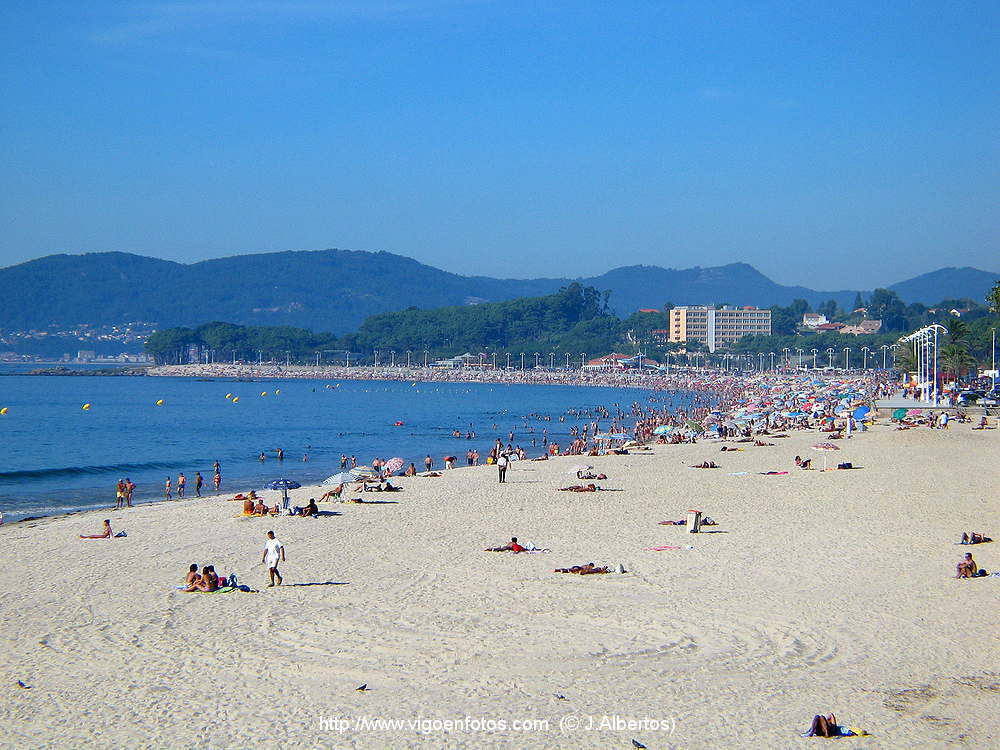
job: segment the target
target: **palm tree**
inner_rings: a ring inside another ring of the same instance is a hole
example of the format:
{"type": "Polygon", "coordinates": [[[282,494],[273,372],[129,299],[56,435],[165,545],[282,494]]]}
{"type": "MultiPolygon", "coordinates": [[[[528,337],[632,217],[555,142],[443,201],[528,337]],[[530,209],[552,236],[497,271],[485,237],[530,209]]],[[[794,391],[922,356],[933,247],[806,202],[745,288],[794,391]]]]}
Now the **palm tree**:
{"type": "Polygon", "coordinates": [[[946,373],[952,375],[956,379],[977,364],[976,360],[970,353],[966,346],[960,343],[949,343],[941,348],[939,358],[940,367],[942,373],[946,373]]]}
{"type": "Polygon", "coordinates": [[[901,342],[896,351],[895,358],[895,368],[901,372],[908,373],[915,372],[917,368],[917,359],[915,355],[912,343],[906,342],[901,342]]]}

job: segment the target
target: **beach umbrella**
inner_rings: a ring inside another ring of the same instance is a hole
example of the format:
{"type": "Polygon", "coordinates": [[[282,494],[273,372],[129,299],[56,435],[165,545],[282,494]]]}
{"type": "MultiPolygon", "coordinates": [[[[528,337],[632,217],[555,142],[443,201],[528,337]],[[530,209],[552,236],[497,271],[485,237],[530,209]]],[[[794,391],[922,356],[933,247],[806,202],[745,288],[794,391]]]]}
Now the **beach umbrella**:
{"type": "Polygon", "coordinates": [[[907,416],[921,416],[924,412],[920,409],[909,409],[907,412],[907,416]]]}
{"type": "Polygon", "coordinates": [[[399,457],[392,457],[383,466],[384,473],[391,475],[392,474],[400,470],[405,464],[404,458],[399,457]]]}
{"type": "Polygon", "coordinates": [[[841,450],[838,446],[828,442],[825,442],[812,445],[810,449],[824,453],[824,472],[827,468],[827,458],[826,453],[841,450]]]}
{"type": "Polygon", "coordinates": [[[287,509],[289,504],[288,494],[287,493],[289,489],[296,489],[301,487],[301,483],[285,478],[280,478],[266,483],[262,488],[272,490],[281,490],[283,502],[283,509],[287,509]]]}
{"type": "Polygon", "coordinates": [[[905,408],[896,408],[892,413],[891,418],[895,420],[899,420],[903,419],[906,415],[907,411],[905,408]]]}
{"type": "Polygon", "coordinates": [[[670,425],[660,425],[653,430],[653,434],[658,435],[667,434],[674,428],[670,425]]]}
{"type": "Polygon", "coordinates": [[[853,415],[855,419],[860,420],[864,419],[868,415],[871,410],[868,406],[859,406],[854,410],[853,415]]]}
{"type": "Polygon", "coordinates": [[[358,481],[359,477],[351,472],[340,472],[325,479],[322,483],[324,485],[331,485],[335,486],[351,482],[358,481]]]}

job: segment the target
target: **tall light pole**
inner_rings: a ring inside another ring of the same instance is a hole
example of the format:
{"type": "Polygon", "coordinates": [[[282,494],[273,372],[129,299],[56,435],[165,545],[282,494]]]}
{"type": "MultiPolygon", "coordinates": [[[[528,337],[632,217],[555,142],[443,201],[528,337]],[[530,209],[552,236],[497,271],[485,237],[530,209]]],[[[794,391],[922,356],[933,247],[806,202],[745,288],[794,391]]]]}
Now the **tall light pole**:
{"type": "Polygon", "coordinates": [[[991,380],[991,392],[996,391],[996,327],[991,328],[992,333],[991,348],[991,358],[992,362],[991,367],[992,371],[991,380]]]}
{"type": "Polygon", "coordinates": [[[511,355],[510,352],[506,352],[506,369],[509,370],[510,368],[510,359],[511,355]]]}
{"type": "Polygon", "coordinates": [[[863,369],[867,369],[867,359],[868,355],[871,351],[869,347],[866,346],[862,347],[863,357],[863,369]]]}
{"type": "Polygon", "coordinates": [[[555,354],[554,352],[550,352],[550,370],[554,370],[554,364],[555,354]]]}
{"type": "Polygon", "coordinates": [[[828,361],[829,363],[828,365],[832,370],[833,366],[833,352],[835,351],[831,346],[826,350],[828,354],[828,361]]]}
{"type": "Polygon", "coordinates": [[[428,367],[428,360],[429,352],[426,348],[424,351],[423,349],[424,359],[424,363],[423,365],[425,369],[428,367]]]}
{"type": "Polygon", "coordinates": [[[377,369],[378,367],[379,362],[378,361],[379,357],[379,353],[378,349],[374,349],[374,368],[377,369]]]}
{"type": "Polygon", "coordinates": [[[790,350],[787,346],[781,350],[784,355],[784,365],[786,368],[790,365],[789,358],[790,350]]]}
{"type": "Polygon", "coordinates": [[[583,368],[584,368],[586,359],[586,353],[582,351],[581,356],[581,372],[583,368]]]}
{"type": "Polygon", "coordinates": [[[887,369],[887,353],[891,346],[884,344],[880,347],[883,355],[883,365],[882,369],[885,370],[887,369]]]}
{"type": "Polygon", "coordinates": [[[394,362],[395,356],[395,351],[391,349],[390,354],[391,358],[390,367],[394,367],[395,366],[394,362]]]}
{"type": "Polygon", "coordinates": [[[525,368],[525,353],[521,351],[520,355],[521,363],[521,370],[523,371],[525,368]]]}
{"type": "Polygon", "coordinates": [[[769,352],[770,360],[770,370],[774,371],[774,362],[775,352],[771,351],[773,352],[769,352]]]}
{"type": "Polygon", "coordinates": [[[796,350],[798,357],[798,369],[801,370],[802,368],[802,357],[804,350],[800,348],[796,348],[796,350]]]}
{"type": "Polygon", "coordinates": [[[763,352],[758,352],[758,372],[762,372],[764,368],[763,364],[765,356],[763,352]]]}
{"type": "Polygon", "coordinates": [[[812,347],[811,351],[813,360],[813,369],[816,369],[817,365],[817,357],[818,349],[812,347]]]}
{"type": "Polygon", "coordinates": [[[492,369],[496,369],[497,365],[496,364],[497,355],[496,351],[495,351],[491,353],[491,357],[492,369]]]}
{"type": "Polygon", "coordinates": [[[406,364],[407,369],[411,369],[411,354],[412,354],[411,350],[406,350],[406,358],[407,366],[406,364]]]}
{"type": "Polygon", "coordinates": [[[570,368],[570,355],[568,352],[565,354],[566,362],[566,367],[565,365],[567,372],[570,368]]]}
{"type": "Polygon", "coordinates": [[[850,347],[844,347],[845,357],[845,370],[850,370],[850,365],[849,356],[851,349],[850,347]]]}
{"type": "Polygon", "coordinates": [[[534,354],[535,358],[535,368],[537,369],[539,366],[539,362],[541,354],[539,352],[535,352],[534,354]]]}

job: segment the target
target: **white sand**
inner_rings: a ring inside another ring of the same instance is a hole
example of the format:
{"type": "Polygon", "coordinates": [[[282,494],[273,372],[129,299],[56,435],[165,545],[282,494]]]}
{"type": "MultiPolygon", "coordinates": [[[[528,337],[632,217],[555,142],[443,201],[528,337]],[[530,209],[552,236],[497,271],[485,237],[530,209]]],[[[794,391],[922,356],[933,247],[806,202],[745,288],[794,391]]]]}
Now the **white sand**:
{"type": "MultiPolygon", "coordinates": [[[[653,748],[814,747],[826,740],[800,738],[814,713],[833,710],[841,722],[866,728],[874,737],[838,741],[849,748],[998,747],[1000,578],[955,581],[954,565],[967,549],[989,570],[1000,568],[1000,544],[954,546],[963,529],[1000,535],[997,494],[999,435],[959,425],[948,432],[875,430],[843,442],[838,458],[865,467],[860,471],[797,472],[790,459],[807,454],[817,435],[804,434],[738,453],[720,453],[717,446],[661,446],[651,455],[589,459],[622,492],[556,493],[577,458],[513,465],[507,486],[497,486],[492,468],[453,470],[445,478],[401,480],[406,492],[365,497],[399,502],[385,505],[320,505],[342,515],[317,519],[235,519],[239,504],[201,499],[0,527],[3,582],[0,603],[0,744],[6,747],[628,748],[632,737],[653,748]],[[191,562],[208,563],[260,588],[265,582],[260,560],[265,531],[271,527],[287,547],[286,586],[252,594],[188,594],[173,590],[191,562]],[[549,730],[518,732],[333,729],[328,719],[364,716],[395,720],[548,720],[549,730]],[[655,522],[681,516],[693,506],[720,520],[719,533],[693,535],[655,522]],[[553,574],[554,567],[587,562],[626,566],[628,574],[582,577],[553,574]],[[481,552],[513,535],[553,550],[536,556],[481,552]],[[676,729],[600,729],[602,718],[671,720],[676,729]],[[109,542],[76,540],[75,533],[96,533],[106,515],[129,536],[109,542]],[[722,464],[719,470],[691,470],[685,465],[708,459],[722,464]],[[643,551],[648,545],[690,545],[694,550],[643,551]],[[762,476],[752,472],[792,467],[789,476],[762,476]],[[341,585],[288,586],[329,580],[341,585]]],[[[294,492],[296,500],[319,493],[308,488],[294,492]]]]}

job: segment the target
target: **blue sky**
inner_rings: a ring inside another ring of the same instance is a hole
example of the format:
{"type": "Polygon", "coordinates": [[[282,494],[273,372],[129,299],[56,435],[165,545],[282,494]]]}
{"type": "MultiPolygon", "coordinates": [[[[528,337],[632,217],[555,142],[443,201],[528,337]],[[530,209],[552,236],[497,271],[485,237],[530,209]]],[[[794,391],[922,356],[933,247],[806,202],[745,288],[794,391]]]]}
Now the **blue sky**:
{"type": "Polygon", "coordinates": [[[1000,46],[997,2],[768,3],[419,0],[164,0],[160,2],[7,1],[0,33],[0,182],[0,266],[52,253],[120,250],[184,261],[243,253],[335,247],[393,252],[460,273],[513,277],[589,275],[635,262],[680,268],[747,261],[779,281],[824,289],[880,286],[949,264],[1000,270],[1000,46]]]}

